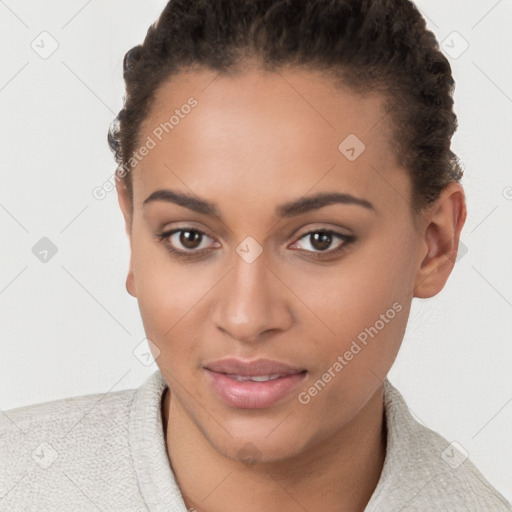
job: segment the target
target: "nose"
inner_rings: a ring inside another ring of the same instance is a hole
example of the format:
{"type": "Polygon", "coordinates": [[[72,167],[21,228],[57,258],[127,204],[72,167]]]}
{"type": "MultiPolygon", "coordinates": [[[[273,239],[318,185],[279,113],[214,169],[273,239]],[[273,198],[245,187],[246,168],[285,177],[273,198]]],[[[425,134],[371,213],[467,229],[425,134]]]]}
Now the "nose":
{"type": "Polygon", "coordinates": [[[241,343],[252,343],[263,340],[272,332],[276,333],[286,331],[293,324],[293,317],[288,299],[287,288],[277,276],[275,271],[269,269],[262,255],[250,264],[236,255],[233,266],[217,291],[213,320],[218,328],[241,343]]]}

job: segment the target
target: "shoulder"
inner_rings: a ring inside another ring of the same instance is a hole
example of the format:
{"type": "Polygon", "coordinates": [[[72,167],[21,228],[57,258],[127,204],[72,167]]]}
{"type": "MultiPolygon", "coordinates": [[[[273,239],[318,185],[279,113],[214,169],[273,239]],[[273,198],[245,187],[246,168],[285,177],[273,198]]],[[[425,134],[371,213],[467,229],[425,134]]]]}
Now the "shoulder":
{"type": "Polygon", "coordinates": [[[42,438],[47,434],[56,439],[64,439],[68,437],[77,437],[84,434],[90,437],[92,433],[100,433],[116,424],[122,424],[127,417],[130,405],[136,390],[131,390],[85,395],[61,399],[3,411],[0,417],[0,441],[4,450],[11,451],[20,446],[29,444],[30,440],[42,438]]]}
{"type": "Polygon", "coordinates": [[[129,425],[130,411],[137,389],[85,395],[22,407],[0,412],[0,510],[9,505],[42,507],[46,510],[54,510],[64,503],[88,511],[92,501],[104,502],[101,493],[119,504],[124,500],[123,493],[130,494],[129,489],[137,489],[129,442],[129,425]],[[115,474],[125,480],[116,487],[126,486],[125,492],[112,485],[115,474]]]}
{"type": "Polygon", "coordinates": [[[400,510],[407,512],[430,510],[463,510],[467,512],[487,510],[510,512],[512,507],[505,499],[485,478],[468,458],[468,453],[456,442],[450,442],[439,434],[421,424],[415,420],[400,393],[386,379],[385,384],[385,405],[387,436],[387,450],[385,462],[379,482],[366,511],[400,510]]]}

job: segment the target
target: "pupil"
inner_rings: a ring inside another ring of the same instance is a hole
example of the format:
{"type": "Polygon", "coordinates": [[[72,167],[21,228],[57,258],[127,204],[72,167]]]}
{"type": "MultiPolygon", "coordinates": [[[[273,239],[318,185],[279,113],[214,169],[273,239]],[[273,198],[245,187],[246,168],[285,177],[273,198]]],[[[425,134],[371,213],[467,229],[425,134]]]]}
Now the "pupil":
{"type": "Polygon", "coordinates": [[[182,231],[180,235],[180,243],[185,247],[189,249],[193,249],[197,247],[198,243],[200,243],[202,235],[195,231],[182,231]]]}
{"type": "Polygon", "coordinates": [[[314,233],[310,235],[312,238],[312,244],[315,249],[322,250],[326,249],[330,246],[332,241],[332,237],[330,234],[323,232],[317,232],[319,233],[314,233]]]}

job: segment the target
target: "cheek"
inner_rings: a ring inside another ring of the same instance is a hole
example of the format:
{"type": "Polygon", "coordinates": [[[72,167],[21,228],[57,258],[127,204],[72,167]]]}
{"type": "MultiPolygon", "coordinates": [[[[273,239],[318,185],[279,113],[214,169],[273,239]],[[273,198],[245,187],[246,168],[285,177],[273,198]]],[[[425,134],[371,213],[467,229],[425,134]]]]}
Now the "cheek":
{"type": "Polygon", "coordinates": [[[368,323],[376,320],[397,301],[403,304],[411,293],[414,282],[413,263],[414,259],[410,244],[400,243],[401,235],[393,237],[387,236],[372,239],[359,248],[343,257],[339,263],[330,267],[319,267],[309,266],[301,271],[297,269],[289,279],[295,283],[294,291],[318,318],[323,321],[326,332],[333,331],[338,335],[346,336],[356,334],[352,329],[357,327],[364,328],[368,323]]]}
{"type": "Polygon", "coordinates": [[[357,273],[348,274],[345,279],[325,281],[324,293],[316,293],[309,296],[312,300],[310,307],[318,313],[326,327],[313,317],[309,321],[310,327],[308,331],[310,338],[316,340],[309,348],[312,371],[304,387],[300,389],[298,397],[299,409],[311,431],[327,433],[350,419],[368,401],[389,371],[399,350],[407,322],[410,304],[406,296],[401,296],[393,278],[392,268],[387,267],[390,271],[386,278],[376,282],[376,275],[362,286],[357,273]]]}
{"type": "Polygon", "coordinates": [[[169,350],[175,351],[178,357],[185,351],[190,351],[193,346],[191,339],[199,339],[198,331],[204,323],[205,318],[197,318],[201,310],[198,306],[212,288],[214,284],[211,273],[201,272],[196,266],[192,272],[191,267],[173,261],[164,248],[148,238],[142,236],[138,238],[133,236],[132,260],[137,298],[140,312],[147,337],[158,346],[164,359],[169,350]],[[195,322],[189,322],[192,314],[195,322]]]}
{"type": "MultiPolygon", "coordinates": [[[[343,370],[334,374],[352,375],[345,385],[351,386],[362,384],[357,382],[361,376],[371,377],[370,370],[379,375],[385,375],[396,357],[407,323],[411,298],[410,293],[414,281],[412,245],[406,242],[402,234],[390,234],[374,238],[358,250],[341,260],[340,265],[328,271],[324,268],[296,275],[296,294],[304,300],[309,310],[303,318],[310,337],[319,341],[309,348],[314,351],[311,355],[316,362],[316,369],[322,374],[333,366],[339,356],[344,356],[343,370]]],[[[337,382],[345,379],[335,378],[337,382]]]]}

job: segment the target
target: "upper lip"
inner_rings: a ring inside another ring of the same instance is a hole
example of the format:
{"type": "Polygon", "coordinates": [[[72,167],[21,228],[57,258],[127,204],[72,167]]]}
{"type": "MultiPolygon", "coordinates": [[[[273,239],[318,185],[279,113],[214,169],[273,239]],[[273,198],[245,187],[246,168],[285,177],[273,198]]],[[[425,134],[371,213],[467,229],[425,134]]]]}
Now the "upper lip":
{"type": "Polygon", "coordinates": [[[214,372],[235,375],[245,376],[280,375],[298,374],[306,369],[297,367],[277,361],[266,359],[260,359],[249,361],[233,358],[227,358],[210,362],[204,365],[204,368],[214,372]]]}

